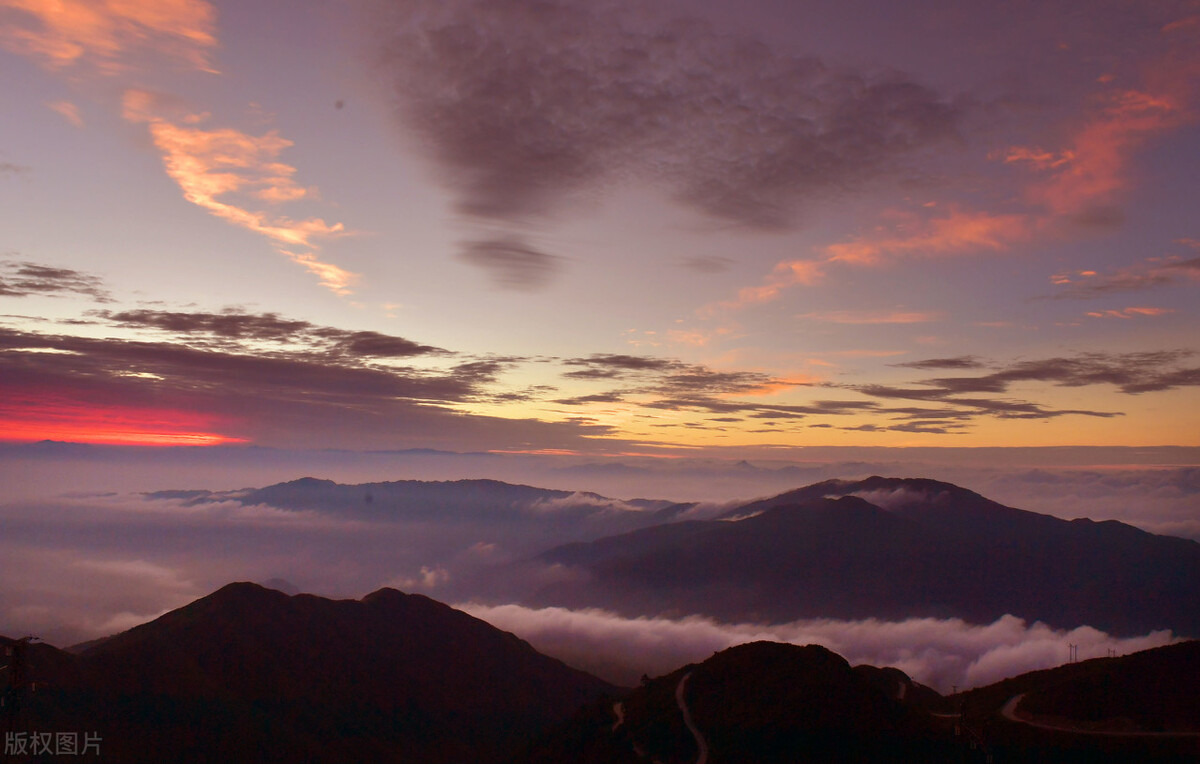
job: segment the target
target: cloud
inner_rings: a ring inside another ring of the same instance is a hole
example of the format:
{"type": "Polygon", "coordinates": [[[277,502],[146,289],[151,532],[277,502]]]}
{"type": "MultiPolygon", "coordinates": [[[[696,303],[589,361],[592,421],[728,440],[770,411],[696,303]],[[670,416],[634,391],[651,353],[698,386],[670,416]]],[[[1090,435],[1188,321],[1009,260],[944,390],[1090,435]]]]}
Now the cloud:
{"type": "Polygon", "coordinates": [[[1004,392],[1013,382],[1029,381],[1050,382],[1067,388],[1099,384],[1110,384],[1127,394],[1169,389],[1189,384],[1186,379],[1200,370],[1172,368],[1195,354],[1191,351],[1178,350],[1121,353],[1082,353],[1070,358],[1061,357],[1015,362],[991,374],[975,377],[940,378],[921,382],[952,393],[971,392],[1004,392]]]}
{"type": "Polygon", "coordinates": [[[823,252],[831,262],[841,262],[862,265],[873,265],[891,257],[906,256],[954,255],[983,251],[999,251],[1007,249],[1014,243],[1028,238],[1031,232],[1030,220],[1022,214],[997,214],[981,211],[969,211],[953,208],[946,213],[922,218],[908,213],[890,213],[895,223],[892,231],[827,246],[823,252]]]}
{"type": "Polygon", "coordinates": [[[512,604],[492,605],[468,603],[455,606],[504,630],[514,632],[540,650],[620,684],[634,687],[642,674],[660,675],[734,645],[760,640],[823,645],[854,663],[898,667],[916,680],[942,691],[982,686],[1019,673],[1056,666],[1067,662],[1066,643],[1079,644],[1080,658],[1102,657],[1112,648],[1123,654],[1174,642],[1170,631],[1157,631],[1141,637],[1117,638],[1087,626],[1062,631],[1007,615],[990,624],[971,624],[958,619],[911,619],[903,621],[813,619],[782,624],[724,623],[702,616],[626,618],[603,610],[534,609],[512,604]]]}
{"type": "Polygon", "coordinates": [[[931,359],[895,364],[893,366],[920,369],[962,369],[979,368],[983,366],[976,356],[959,356],[961,357],[931,359]]]}
{"type": "Polygon", "coordinates": [[[785,290],[798,285],[810,286],[821,282],[826,274],[823,262],[812,260],[791,260],[777,263],[761,285],[741,288],[735,298],[702,308],[697,312],[702,316],[710,316],[716,313],[718,309],[739,309],[752,305],[773,301],[785,290]]]}
{"type": "Polygon", "coordinates": [[[680,261],[681,266],[699,273],[710,274],[725,272],[733,265],[734,261],[730,258],[719,256],[705,255],[687,257],[680,261]]]}
{"type": "Polygon", "coordinates": [[[19,175],[27,172],[31,169],[26,166],[8,162],[0,162],[0,176],[9,175],[19,175]]]}
{"type": "Polygon", "coordinates": [[[0,44],[12,51],[35,58],[48,68],[56,71],[87,63],[106,75],[130,68],[132,55],[144,51],[179,60],[193,68],[211,72],[209,56],[215,45],[215,7],[203,0],[58,0],[50,3],[38,0],[0,0],[0,44]]]}
{"type": "Polygon", "coordinates": [[[61,100],[62,101],[49,102],[45,105],[60,115],[75,127],[80,128],[84,127],[84,122],[77,106],[72,102],[61,100]]]}
{"type": "Polygon", "coordinates": [[[1064,288],[1051,295],[1051,299],[1094,299],[1122,293],[1142,291],[1156,287],[1186,283],[1190,281],[1200,282],[1200,257],[1187,259],[1173,257],[1153,259],[1105,274],[1090,270],[1054,274],[1051,279],[1054,284],[1064,288]]]}
{"type": "MultiPolygon", "coordinates": [[[[352,293],[351,287],[359,280],[359,274],[348,271],[336,265],[319,260],[316,255],[310,252],[296,252],[279,247],[278,251],[289,259],[303,267],[316,277],[321,285],[342,297],[352,293]]],[[[315,229],[318,233],[326,233],[330,230],[340,230],[341,223],[328,230],[323,221],[318,220],[315,229]]]]}
{"type": "MultiPolygon", "coordinates": [[[[1185,350],[1167,350],[1124,353],[1082,353],[1072,357],[1060,357],[1012,362],[1007,365],[995,365],[996,371],[984,375],[934,378],[918,381],[919,387],[899,387],[879,384],[841,385],[872,397],[935,401],[1005,419],[1044,419],[1070,415],[1101,417],[1120,416],[1119,412],[1066,409],[1048,409],[1036,403],[990,398],[964,397],[974,393],[1005,393],[1016,382],[1041,382],[1063,387],[1111,385],[1127,395],[1200,385],[1200,369],[1180,365],[1195,354],[1185,350]]],[[[974,368],[955,365],[960,359],[934,359],[935,366],[923,361],[908,365],[917,368],[974,368]]]]}
{"type": "Polygon", "coordinates": [[[506,288],[522,290],[532,290],[546,286],[560,266],[561,258],[545,253],[514,237],[469,242],[464,245],[459,257],[468,263],[481,267],[490,272],[494,283],[506,288]]]}
{"type": "Polygon", "coordinates": [[[612,434],[608,427],[596,424],[496,418],[463,413],[457,409],[486,396],[504,364],[495,360],[460,363],[448,370],[422,370],[375,362],[378,357],[389,361],[400,351],[422,352],[420,346],[409,346],[400,338],[350,332],[330,335],[326,353],[313,353],[308,348],[274,350],[191,347],[182,344],[47,335],[0,329],[0,400],[7,439],[41,439],[50,431],[63,440],[94,440],[104,433],[123,433],[128,443],[157,432],[214,434],[227,438],[245,438],[261,444],[303,442],[324,447],[394,447],[399,444],[435,447],[441,444],[506,447],[535,442],[545,447],[586,446],[580,437],[612,434]]]}
{"type": "Polygon", "coordinates": [[[0,297],[59,296],[66,294],[76,294],[90,297],[98,302],[112,302],[111,298],[99,277],[79,271],[24,261],[0,260],[0,297]]]}
{"type": "MultiPolygon", "coordinates": [[[[1033,177],[1023,179],[1023,205],[1005,201],[1005,212],[928,203],[919,212],[888,210],[874,232],[822,247],[816,260],[805,261],[811,273],[826,273],[832,263],[866,266],[886,264],[900,258],[938,256],[1005,251],[1069,223],[1088,226],[1115,226],[1124,220],[1120,201],[1132,184],[1129,165],[1135,153],[1152,138],[1196,121],[1194,104],[1200,65],[1195,36],[1200,26],[1191,21],[1162,26],[1155,45],[1165,52],[1145,64],[1142,89],[1109,87],[1096,98],[1081,126],[1073,126],[1069,146],[1056,150],[1027,146],[1011,146],[988,157],[1029,171],[1033,177]]],[[[779,270],[789,264],[785,260],[760,285],[743,288],[735,299],[702,308],[700,315],[710,315],[720,308],[738,308],[776,299],[785,288],[812,281],[780,279],[779,270]]],[[[1117,277],[1093,291],[1085,287],[1060,296],[1089,297],[1108,291],[1124,291],[1183,280],[1184,273],[1134,271],[1117,277]]]]}
{"type": "Polygon", "coordinates": [[[637,182],[662,188],[679,202],[712,219],[761,230],[791,227],[807,204],[899,176],[905,161],[954,139],[963,107],[894,72],[867,73],[776,53],[761,42],[718,31],[698,19],[669,20],[651,9],[630,4],[588,5],[551,1],[539,3],[456,0],[448,2],[377,3],[372,26],[379,40],[378,66],[396,99],[396,112],[405,129],[423,142],[443,182],[455,193],[457,210],[473,218],[523,227],[531,219],[569,210],[618,182],[637,182]]]}
{"type": "MultiPolygon", "coordinates": [[[[891,230],[823,247],[818,259],[781,261],[777,263],[760,285],[741,288],[734,298],[700,308],[696,314],[709,318],[722,310],[734,310],[773,301],[791,287],[815,285],[825,279],[831,264],[838,263],[862,266],[873,266],[899,257],[964,254],[980,251],[1001,251],[1029,237],[1032,231],[1032,221],[1024,215],[965,211],[954,208],[945,213],[935,215],[892,212],[886,216],[891,219],[891,230]]],[[[810,313],[801,316],[820,320],[822,315],[837,316],[836,311],[825,314],[810,313]]],[[[848,317],[855,314],[847,311],[842,313],[848,317]]]]}
{"type": "Polygon", "coordinates": [[[861,311],[840,310],[834,311],[812,312],[798,315],[795,317],[815,321],[845,324],[901,324],[924,323],[941,320],[944,314],[934,311],[861,311]]]}
{"type": "Polygon", "coordinates": [[[221,347],[250,349],[241,343],[254,342],[296,343],[331,355],[357,359],[376,358],[400,358],[431,354],[446,355],[447,351],[399,337],[372,331],[355,331],[315,325],[306,321],[285,318],[276,313],[249,313],[231,307],[219,313],[166,311],[145,309],[118,311],[93,311],[88,314],[116,326],[164,331],[189,344],[211,339],[221,347]]]}
{"type": "Polygon", "coordinates": [[[146,123],[155,147],[161,152],[166,173],[179,185],[186,200],[233,224],[269,238],[279,252],[316,275],[323,285],[340,295],[348,295],[357,275],[331,264],[323,262],[311,251],[295,251],[291,248],[314,249],[314,240],[344,232],[343,223],[327,224],[321,217],[298,220],[250,208],[259,204],[275,205],[315,197],[315,190],[298,185],[293,177],[297,168],[279,161],[277,156],[294,143],[271,131],[257,137],[232,128],[204,129],[193,126],[207,120],[207,114],[181,114],[181,105],[172,97],[133,88],[124,93],[124,116],[129,122],[146,123]]]}
{"type": "MultiPolygon", "coordinates": [[[[1128,188],[1127,167],[1130,154],[1150,137],[1181,125],[1181,104],[1175,97],[1131,90],[1104,94],[1099,110],[1074,138],[1072,146],[1059,154],[1059,159],[1048,164],[1032,164],[1033,169],[1050,173],[1050,177],[1031,186],[1028,192],[1030,201],[1045,208],[1054,215],[1068,217],[1082,223],[1102,223],[1115,220],[1113,209],[1119,193],[1128,188]]],[[[1010,162],[1021,153],[1022,149],[1013,149],[1004,160],[1010,162]]]]}
{"type": "Polygon", "coordinates": [[[1169,314],[1174,312],[1174,309],[1169,309],[1150,307],[1131,307],[1123,309],[1113,309],[1101,311],[1091,311],[1086,314],[1088,317],[1099,318],[1118,318],[1127,319],[1137,317],[1155,317],[1169,314]]]}

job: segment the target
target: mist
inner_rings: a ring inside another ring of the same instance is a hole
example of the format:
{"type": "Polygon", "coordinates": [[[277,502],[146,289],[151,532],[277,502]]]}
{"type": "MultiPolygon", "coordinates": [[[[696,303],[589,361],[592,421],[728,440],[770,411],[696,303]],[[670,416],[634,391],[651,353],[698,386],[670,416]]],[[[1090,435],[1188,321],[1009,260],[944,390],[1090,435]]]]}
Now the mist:
{"type": "Polygon", "coordinates": [[[724,623],[697,614],[681,618],[625,617],[598,609],[530,608],[512,604],[495,606],[464,602],[456,607],[525,639],[537,649],[622,686],[635,686],[642,675],[658,676],[732,646],[760,640],[821,645],[845,657],[850,663],[897,667],[917,681],[945,693],[988,684],[1023,672],[1054,667],[1068,661],[1068,644],[1079,644],[1078,659],[1104,657],[1113,649],[1119,655],[1172,643],[1176,639],[1168,629],[1130,638],[1117,638],[1087,625],[1065,631],[1007,615],[990,624],[970,624],[958,619],[909,619],[901,621],[812,619],[780,624],[724,623]]]}

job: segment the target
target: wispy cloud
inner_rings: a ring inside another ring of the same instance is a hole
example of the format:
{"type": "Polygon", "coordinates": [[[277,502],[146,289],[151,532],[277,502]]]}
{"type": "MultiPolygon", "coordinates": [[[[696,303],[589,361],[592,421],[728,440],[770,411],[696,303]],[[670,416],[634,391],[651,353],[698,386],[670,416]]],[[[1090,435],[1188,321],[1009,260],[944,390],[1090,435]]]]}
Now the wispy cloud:
{"type": "MultiPolygon", "coordinates": [[[[1183,105],[1170,95],[1157,95],[1132,89],[1103,95],[1098,112],[1075,136],[1070,147],[1059,152],[1057,160],[1047,163],[1025,162],[1036,171],[1048,173],[1049,177],[1035,182],[1027,191],[1030,201],[1043,207],[1053,215],[1067,217],[1078,222],[1097,224],[1120,222],[1118,195],[1129,187],[1128,166],[1131,154],[1151,137],[1181,125],[1183,105]]],[[[1014,148],[1005,157],[1005,161],[1011,162],[1029,154],[1028,149],[1014,148]]]]}
{"type": "Polygon", "coordinates": [[[495,283],[507,288],[530,290],[545,286],[560,266],[563,258],[540,251],[517,237],[509,237],[476,241],[465,244],[459,256],[465,261],[489,271],[495,283]]]}
{"type": "Polygon", "coordinates": [[[847,241],[824,246],[815,259],[780,261],[759,285],[741,288],[734,298],[702,307],[696,312],[701,318],[710,318],[722,312],[774,301],[792,287],[814,285],[824,280],[833,265],[874,266],[906,257],[943,256],[989,251],[1001,251],[1030,236],[1033,229],[1030,219],[1020,214],[996,214],[952,208],[945,212],[927,210],[917,213],[894,211],[887,214],[888,224],[883,230],[847,241]]]}
{"type": "Polygon", "coordinates": [[[1177,257],[1151,259],[1137,264],[1106,273],[1089,270],[1053,274],[1051,281],[1062,289],[1049,296],[1053,299],[1093,299],[1115,294],[1141,291],[1157,287],[1195,282],[1200,282],[1200,257],[1185,259],[1177,257]]]}
{"type": "Polygon", "coordinates": [[[1122,309],[1112,309],[1101,311],[1089,311],[1086,315],[1093,318],[1115,318],[1128,319],[1138,317],[1156,317],[1166,315],[1174,312],[1173,309],[1150,307],[1131,307],[1122,309]]]}
{"type": "Polygon", "coordinates": [[[77,105],[69,101],[61,100],[47,103],[47,107],[60,115],[75,127],[81,128],[85,125],[79,109],[77,105]]]}
{"type": "Polygon", "coordinates": [[[357,275],[319,259],[313,251],[316,239],[344,232],[343,223],[329,224],[319,217],[298,220],[250,208],[251,203],[273,205],[315,197],[314,189],[301,186],[293,179],[297,168],[277,160],[278,156],[294,143],[271,131],[257,137],[232,128],[205,129],[194,126],[207,120],[207,114],[182,114],[177,121],[165,115],[179,112],[179,106],[170,99],[144,90],[128,90],[124,97],[124,117],[131,122],[146,123],[156,148],[161,152],[166,172],[180,187],[186,199],[228,222],[267,237],[274,243],[278,251],[315,274],[324,285],[339,295],[349,294],[357,275]],[[310,251],[294,251],[298,247],[310,251]]]}
{"type": "MultiPolygon", "coordinates": [[[[1183,366],[1196,352],[1187,350],[1170,350],[1121,353],[1081,353],[1071,357],[1056,357],[1015,362],[1005,365],[996,365],[997,370],[985,375],[935,378],[920,381],[921,388],[909,389],[867,386],[857,388],[871,395],[881,397],[901,397],[929,400],[954,400],[950,396],[968,393],[1003,393],[1016,382],[1043,382],[1065,387],[1080,387],[1094,385],[1110,385],[1127,394],[1166,390],[1184,386],[1200,385],[1200,369],[1183,366]]],[[[917,362],[914,368],[928,368],[917,362]]]]}
{"type": "Polygon", "coordinates": [[[889,215],[893,222],[889,230],[881,234],[862,237],[851,241],[827,246],[824,252],[830,261],[862,265],[873,265],[891,257],[964,254],[982,251],[1002,251],[1030,235],[1030,220],[1021,214],[997,214],[980,211],[969,211],[955,208],[943,213],[934,213],[927,216],[896,212],[889,215]]]}
{"type": "Polygon", "coordinates": [[[925,323],[937,321],[943,319],[943,314],[936,311],[854,311],[842,310],[805,313],[795,317],[820,322],[863,325],[874,324],[904,324],[925,323]]]}
{"type": "Polygon", "coordinates": [[[0,297],[26,297],[34,295],[57,296],[72,294],[88,296],[99,302],[111,302],[111,297],[99,277],[84,272],[25,261],[0,260],[0,297]]]}
{"type": "Polygon", "coordinates": [[[215,45],[215,7],[203,0],[0,0],[0,44],[12,51],[35,58],[50,69],[60,70],[87,64],[104,73],[115,73],[132,67],[131,57],[145,50],[178,60],[195,69],[211,70],[210,55],[215,45]]]}

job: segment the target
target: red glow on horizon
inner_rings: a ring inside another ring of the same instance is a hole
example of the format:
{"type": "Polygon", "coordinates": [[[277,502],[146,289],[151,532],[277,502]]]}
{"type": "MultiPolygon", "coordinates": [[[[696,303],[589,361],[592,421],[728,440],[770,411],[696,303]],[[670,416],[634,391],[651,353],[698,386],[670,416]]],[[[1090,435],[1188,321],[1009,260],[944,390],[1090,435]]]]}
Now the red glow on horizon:
{"type": "Polygon", "coordinates": [[[217,418],[206,415],[169,409],[138,409],[127,407],[91,407],[75,403],[18,402],[10,401],[0,407],[0,441],[31,442],[45,440],[108,445],[151,446],[208,446],[248,442],[242,438],[232,437],[209,431],[217,418]]]}

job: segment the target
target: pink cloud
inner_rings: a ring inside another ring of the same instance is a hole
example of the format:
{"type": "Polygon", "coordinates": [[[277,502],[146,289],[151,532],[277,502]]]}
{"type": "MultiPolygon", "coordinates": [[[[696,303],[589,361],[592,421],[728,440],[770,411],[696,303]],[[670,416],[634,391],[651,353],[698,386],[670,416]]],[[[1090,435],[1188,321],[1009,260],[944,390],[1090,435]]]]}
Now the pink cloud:
{"type": "Polygon", "coordinates": [[[1173,313],[1175,310],[1153,307],[1131,307],[1120,310],[1089,311],[1086,315],[1095,318],[1119,318],[1128,319],[1142,316],[1155,317],[1173,313]]]}

